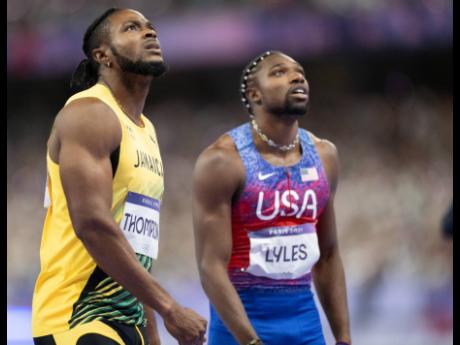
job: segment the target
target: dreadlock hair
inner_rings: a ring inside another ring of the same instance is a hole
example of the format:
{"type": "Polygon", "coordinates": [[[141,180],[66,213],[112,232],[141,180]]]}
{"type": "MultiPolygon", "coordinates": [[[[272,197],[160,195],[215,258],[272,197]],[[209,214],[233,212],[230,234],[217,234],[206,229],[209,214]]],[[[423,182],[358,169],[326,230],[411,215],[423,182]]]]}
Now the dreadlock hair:
{"type": "Polygon", "coordinates": [[[250,86],[252,86],[255,80],[255,73],[259,71],[260,66],[259,63],[269,56],[275,54],[282,54],[278,51],[266,51],[255,58],[245,67],[241,76],[240,81],[240,93],[242,102],[246,109],[249,113],[250,118],[254,118],[254,114],[249,101],[246,96],[246,92],[250,86]]]}
{"type": "Polygon", "coordinates": [[[106,39],[108,35],[108,27],[106,19],[115,12],[121,10],[118,8],[110,8],[97,18],[93,22],[87,29],[84,35],[82,48],[86,58],[81,61],[74,72],[71,79],[70,87],[81,90],[86,89],[96,84],[99,76],[99,63],[94,60],[92,56],[92,51],[103,43],[106,39]]]}

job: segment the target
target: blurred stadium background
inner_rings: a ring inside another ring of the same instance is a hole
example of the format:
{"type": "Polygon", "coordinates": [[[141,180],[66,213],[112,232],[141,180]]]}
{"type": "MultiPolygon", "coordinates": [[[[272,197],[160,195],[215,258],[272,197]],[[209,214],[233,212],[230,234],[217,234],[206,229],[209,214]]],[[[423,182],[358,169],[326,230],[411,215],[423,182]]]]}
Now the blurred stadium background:
{"type": "MultiPolygon", "coordinates": [[[[45,158],[46,140],[54,117],[70,94],[68,83],[73,70],[82,58],[81,45],[83,33],[92,20],[110,6],[137,8],[153,21],[158,30],[165,58],[170,66],[170,73],[153,83],[145,112],[156,125],[166,173],[166,191],[161,216],[160,260],[154,265],[154,274],[179,301],[209,317],[208,304],[199,282],[194,256],[190,193],[192,169],[199,152],[224,132],[248,119],[239,99],[238,82],[243,66],[256,55],[267,49],[283,50],[303,64],[311,87],[311,112],[300,121],[302,126],[337,145],[341,159],[341,177],[336,203],[338,231],[347,280],[354,345],[446,345],[452,343],[452,240],[442,237],[440,221],[453,196],[452,120],[453,116],[452,80],[453,0],[313,0],[309,1],[265,0],[254,1],[202,0],[161,1],[7,0],[7,76],[8,80],[7,137],[7,256],[7,338],[10,345],[31,344],[30,309],[34,283],[39,269],[39,247],[45,210],[42,206],[46,174],[45,158]]],[[[163,344],[175,344],[159,320],[163,344]]],[[[328,344],[333,344],[329,327],[322,314],[328,344]]]]}

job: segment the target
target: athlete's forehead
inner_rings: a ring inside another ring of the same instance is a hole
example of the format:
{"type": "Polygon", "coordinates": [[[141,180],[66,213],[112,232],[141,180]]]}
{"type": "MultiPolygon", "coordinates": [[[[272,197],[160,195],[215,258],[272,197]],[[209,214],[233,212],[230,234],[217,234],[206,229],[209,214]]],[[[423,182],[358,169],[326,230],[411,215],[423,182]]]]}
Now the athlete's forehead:
{"type": "Polygon", "coordinates": [[[290,57],[284,54],[280,53],[274,53],[276,54],[272,54],[263,60],[261,64],[261,71],[263,70],[268,71],[278,67],[294,66],[297,68],[301,69],[303,72],[303,68],[297,61],[290,57]]]}
{"type": "Polygon", "coordinates": [[[124,25],[128,23],[136,23],[147,24],[153,28],[153,24],[141,13],[135,10],[129,9],[124,9],[114,13],[110,18],[111,23],[115,26],[115,27],[124,25]]]}

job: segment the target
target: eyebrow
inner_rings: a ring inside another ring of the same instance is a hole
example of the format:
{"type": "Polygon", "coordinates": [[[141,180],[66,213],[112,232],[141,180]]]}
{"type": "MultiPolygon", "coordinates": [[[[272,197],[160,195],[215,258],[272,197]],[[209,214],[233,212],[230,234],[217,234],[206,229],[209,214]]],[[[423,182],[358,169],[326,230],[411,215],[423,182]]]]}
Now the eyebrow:
{"type": "Polygon", "coordinates": [[[277,63],[279,64],[274,65],[269,68],[270,71],[275,68],[284,66],[286,64],[282,63],[277,63]]]}
{"type": "MultiPolygon", "coordinates": [[[[279,63],[277,64],[276,64],[269,68],[269,72],[270,71],[275,68],[279,67],[283,67],[287,65],[284,63],[279,63]]],[[[295,69],[300,70],[304,75],[305,73],[305,72],[303,68],[300,64],[296,63],[296,65],[295,69]]]]}
{"type": "MultiPolygon", "coordinates": [[[[142,26],[142,24],[139,20],[135,19],[130,19],[123,23],[123,27],[124,26],[128,24],[135,24],[141,26],[142,26]]],[[[151,29],[156,30],[153,24],[149,21],[148,20],[145,24],[150,28],[153,28],[151,29]]]]}

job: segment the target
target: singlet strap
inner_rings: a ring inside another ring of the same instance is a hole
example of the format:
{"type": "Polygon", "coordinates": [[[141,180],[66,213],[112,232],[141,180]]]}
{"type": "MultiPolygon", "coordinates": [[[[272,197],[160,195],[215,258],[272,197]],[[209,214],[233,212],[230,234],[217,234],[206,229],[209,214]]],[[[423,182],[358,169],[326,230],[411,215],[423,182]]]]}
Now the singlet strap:
{"type": "Polygon", "coordinates": [[[299,134],[300,142],[302,146],[303,150],[302,156],[302,160],[306,160],[312,164],[316,165],[318,168],[322,168],[322,166],[320,158],[315,145],[312,139],[307,130],[303,129],[304,128],[299,128],[299,134]]]}
{"type": "Polygon", "coordinates": [[[314,146],[314,144],[309,134],[308,135],[308,131],[302,128],[299,128],[299,138],[301,142],[302,146],[314,146]]]}
{"type": "Polygon", "coordinates": [[[244,124],[229,131],[228,133],[232,139],[238,151],[241,151],[249,147],[252,143],[252,137],[251,128],[249,123],[244,124]]]}

